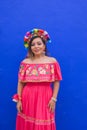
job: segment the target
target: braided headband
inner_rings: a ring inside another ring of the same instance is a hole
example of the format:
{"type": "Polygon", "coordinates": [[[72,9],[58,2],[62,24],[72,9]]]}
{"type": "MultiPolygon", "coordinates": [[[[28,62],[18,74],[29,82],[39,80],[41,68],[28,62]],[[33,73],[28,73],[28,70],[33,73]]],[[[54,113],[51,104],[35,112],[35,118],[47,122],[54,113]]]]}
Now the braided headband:
{"type": "Polygon", "coordinates": [[[29,43],[32,37],[33,38],[35,36],[39,36],[44,39],[46,43],[49,42],[51,42],[50,37],[47,31],[40,29],[34,29],[32,30],[27,32],[25,36],[24,37],[24,44],[25,48],[28,48],[29,47],[29,43]]]}

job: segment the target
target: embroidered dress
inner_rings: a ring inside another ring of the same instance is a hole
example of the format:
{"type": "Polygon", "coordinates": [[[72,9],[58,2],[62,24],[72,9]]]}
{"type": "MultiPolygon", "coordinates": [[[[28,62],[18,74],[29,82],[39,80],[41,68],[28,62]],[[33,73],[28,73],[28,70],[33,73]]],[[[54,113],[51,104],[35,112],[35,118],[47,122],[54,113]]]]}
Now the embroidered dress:
{"type": "Polygon", "coordinates": [[[33,64],[32,64],[21,62],[21,63],[18,75],[20,81],[26,83],[23,89],[22,94],[22,112],[17,114],[16,126],[16,130],[56,130],[55,119],[55,115],[49,111],[48,104],[52,96],[52,90],[51,83],[55,81],[56,80],[62,80],[62,78],[59,64],[57,62],[51,63],[33,64]]]}

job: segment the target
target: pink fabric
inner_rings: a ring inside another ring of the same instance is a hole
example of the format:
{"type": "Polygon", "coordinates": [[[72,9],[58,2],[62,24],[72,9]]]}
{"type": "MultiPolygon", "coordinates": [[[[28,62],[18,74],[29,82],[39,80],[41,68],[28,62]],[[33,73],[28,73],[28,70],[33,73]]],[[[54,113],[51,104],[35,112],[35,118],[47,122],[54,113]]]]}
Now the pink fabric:
{"type": "Polygon", "coordinates": [[[48,105],[48,103],[52,96],[52,92],[51,83],[52,82],[56,80],[61,80],[62,78],[60,68],[58,63],[54,63],[38,64],[27,64],[22,62],[20,67],[19,74],[19,80],[23,81],[21,82],[26,82],[26,83],[23,89],[22,94],[22,108],[23,108],[22,112],[17,114],[16,126],[16,130],[56,130],[55,121],[55,113],[51,113],[49,110],[48,105]]]}
{"type": "Polygon", "coordinates": [[[19,75],[19,80],[21,80],[23,82],[45,82],[43,81],[47,82],[50,81],[48,82],[52,82],[56,80],[62,80],[62,78],[59,64],[56,62],[52,63],[38,64],[30,64],[22,62],[20,66],[19,73],[18,77],[19,75]]]}
{"type": "Polygon", "coordinates": [[[50,84],[49,82],[45,83],[45,82],[38,83],[32,82],[34,83],[29,82],[31,83],[27,83],[23,90],[22,97],[22,105],[23,109],[22,113],[18,113],[17,118],[16,130],[29,130],[27,129],[32,130],[55,130],[55,124],[54,113],[50,113],[48,106],[48,103],[50,99],[52,96],[52,87],[51,89],[50,84]]]}

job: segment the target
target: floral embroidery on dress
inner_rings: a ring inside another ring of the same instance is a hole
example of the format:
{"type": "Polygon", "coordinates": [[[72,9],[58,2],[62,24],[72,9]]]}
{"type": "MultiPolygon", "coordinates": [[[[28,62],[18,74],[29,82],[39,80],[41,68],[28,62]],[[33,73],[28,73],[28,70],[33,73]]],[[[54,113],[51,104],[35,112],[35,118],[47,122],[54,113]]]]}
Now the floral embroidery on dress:
{"type": "Polygon", "coordinates": [[[46,69],[42,67],[38,67],[38,70],[39,74],[46,74],[46,69]]]}
{"type": "Polygon", "coordinates": [[[26,75],[31,75],[30,70],[31,72],[31,67],[28,67],[26,71],[26,75]]]}
{"type": "Polygon", "coordinates": [[[20,67],[19,74],[20,72],[22,76],[23,76],[25,72],[24,69],[24,65],[21,65],[20,67]]]}
{"type": "Polygon", "coordinates": [[[52,81],[60,79],[61,81],[61,73],[58,65],[55,63],[40,64],[31,64],[21,63],[19,73],[19,79],[24,82],[28,82],[29,80],[29,82],[33,81],[31,82],[35,81],[34,82],[38,81],[42,82],[40,81],[52,81]]]}
{"type": "Polygon", "coordinates": [[[20,72],[21,73],[24,68],[24,65],[20,65],[19,73],[20,72]]]}
{"type": "Polygon", "coordinates": [[[46,70],[44,69],[42,69],[42,71],[41,69],[39,73],[42,74],[46,74],[46,70]]]}
{"type": "Polygon", "coordinates": [[[54,71],[54,67],[55,66],[51,65],[51,72],[53,75],[54,71]]]}
{"type": "Polygon", "coordinates": [[[44,66],[48,69],[49,66],[48,65],[44,66]]]}
{"type": "Polygon", "coordinates": [[[37,77],[38,73],[37,69],[33,69],[31,72],[31,75],[36,75],[37,77]]]}

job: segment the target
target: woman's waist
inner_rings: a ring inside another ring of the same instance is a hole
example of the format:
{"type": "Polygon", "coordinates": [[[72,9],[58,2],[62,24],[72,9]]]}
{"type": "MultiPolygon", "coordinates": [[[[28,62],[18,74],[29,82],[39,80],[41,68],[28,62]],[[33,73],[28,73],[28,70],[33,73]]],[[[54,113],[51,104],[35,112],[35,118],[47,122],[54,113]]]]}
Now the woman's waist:
{"type": "Polygon", "coordinates": [[[25,86],[51,86],[51,82],[27,82],[25,86]]]}

